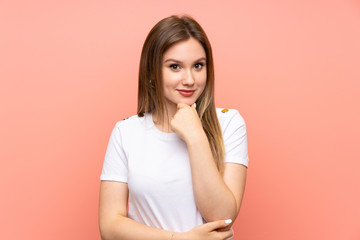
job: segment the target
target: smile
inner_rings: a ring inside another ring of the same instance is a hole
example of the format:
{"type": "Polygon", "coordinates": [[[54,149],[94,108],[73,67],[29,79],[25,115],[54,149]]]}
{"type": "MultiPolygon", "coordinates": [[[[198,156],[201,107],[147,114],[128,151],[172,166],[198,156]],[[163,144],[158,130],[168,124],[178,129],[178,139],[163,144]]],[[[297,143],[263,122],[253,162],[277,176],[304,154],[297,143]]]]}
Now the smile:
{"type": "Polygon", "coordinates": [[[196,90],[177,90],[181,95],[185,97],[189,97],[193,95],[195,91],[196,90]]]}

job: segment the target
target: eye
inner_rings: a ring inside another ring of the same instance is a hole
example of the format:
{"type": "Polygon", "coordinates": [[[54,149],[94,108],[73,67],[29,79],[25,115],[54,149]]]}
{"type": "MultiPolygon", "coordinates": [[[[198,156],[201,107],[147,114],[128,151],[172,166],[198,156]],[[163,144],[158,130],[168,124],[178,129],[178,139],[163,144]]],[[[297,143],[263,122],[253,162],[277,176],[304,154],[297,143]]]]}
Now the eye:
{"type": "Polygon", "coordinates": [[[169,67],[173,70],[179,70],[180,68],[181,67],[177,64],[171,64],[169,67]]]}
{"type": "Polygon", "coordinates": [[[195,69],[200,70],[204,67],[204,63],[196,63],[194,66],[195,69]]]}

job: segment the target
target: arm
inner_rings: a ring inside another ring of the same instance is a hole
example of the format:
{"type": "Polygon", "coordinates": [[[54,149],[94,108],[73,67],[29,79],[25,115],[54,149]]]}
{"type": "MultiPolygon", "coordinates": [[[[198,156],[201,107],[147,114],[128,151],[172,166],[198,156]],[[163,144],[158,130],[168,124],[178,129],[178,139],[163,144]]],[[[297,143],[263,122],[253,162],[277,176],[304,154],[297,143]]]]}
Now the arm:
{"type": "Polygon", "coordinates": [[[221,239],[225,239],[232,236],[232,232],[230,231],[220,232],[215,230],[218,229],[224,228],[230,224],[222,220],[201,225],[185,233],[175,233],[147,226],[130,219],[127,216],[127,210],[128,188],[127,183],[111,181],[102,181],[100,188],[99,215],[99,226],[102,240],[113,240],[117,239],[126,240],[136,240],[140,239],[155,240],[184,240],[197,239],[202,240],[221,239]]]}
{"type": "Polygon", "coordinates": [[[118,239],[139,240],[137,239],[162,240],[160,239],[170,240],[172,233],[167,231],[146,226],[128,218],[127,215],[127,210],[128,188],[127,183],[111,181],[101,181],[99,208],[99,224],[101,236],[104,240],[118,239]]]}
{"type": "Polygon", "coordinates": [[[193,182],[194,193],[197,205],[202,215],[206,221],[211,221],[228,218],[235,219],[239,211],[244,190],[245,185],[246,173],[247,168],[242,165],[234,163],[225,163],[225,170],[223,178],[219,173],[215,164],[208,140],[203,130],[200,120],[194,107],[190,107],[184,104],[179,104],[177,112],[171,122],[172,129],[184,140],[187,145],[189,153],[193,182]]]}
{"type": "Polygon", "coordinates": [[[209,144],[205,132],[203,135],[197,138],[195,137],[187,142],[189,152],[195,198],[198,207],[202,215],[206,221],[212,221],[229,218],[234,220],[237,216],[240,208],[245,186],[247,168],[242,165],[234,163],[225,163],[224,177],[221,177],[215,164],[209,144]]]}

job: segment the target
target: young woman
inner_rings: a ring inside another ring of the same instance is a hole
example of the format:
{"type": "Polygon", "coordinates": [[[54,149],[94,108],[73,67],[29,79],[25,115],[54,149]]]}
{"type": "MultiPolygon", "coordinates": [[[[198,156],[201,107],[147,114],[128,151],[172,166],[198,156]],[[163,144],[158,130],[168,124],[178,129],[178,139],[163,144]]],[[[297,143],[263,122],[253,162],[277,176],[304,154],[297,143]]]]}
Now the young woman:
{"type": "Polygon", "coordinates": [[[194,19],[186,16],[180,17],[172,16],[162,20],[154,26],[147,37],[142,50],[139,73],[138,110],[136,115],[117,123],[112,132],[106,153],[101,176],[99,223],[102,239],[143,240],[176,240],[185,239],[196,240],[227,239],[233,237],[231,226],[239,212],[244,190],[248,160],[246,130],[244,120],[236,110],[215,108],[214,99],[214,70],[211,46],[204,31],[194,19]]]}

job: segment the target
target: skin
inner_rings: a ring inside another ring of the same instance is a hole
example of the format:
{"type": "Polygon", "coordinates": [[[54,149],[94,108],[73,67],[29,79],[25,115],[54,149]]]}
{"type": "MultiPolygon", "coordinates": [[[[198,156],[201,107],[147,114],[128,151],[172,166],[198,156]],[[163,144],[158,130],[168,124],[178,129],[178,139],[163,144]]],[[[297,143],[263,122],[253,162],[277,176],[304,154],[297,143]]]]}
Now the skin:
{"type": "Polygon", "coordinates": [[[232,236],[231,223],[226,223],[225,218],[234,221],[239,211],[244,190],[246,177],[246,167],[240,164],[226,163],[224,175],[220,176],[214,161],[208,140],[203,130],[201,122],[193,105],[204,89],[206,84],[206,56],[203,48],[197,40],[192,38],[188,40],[179,42],[168,49],[164,54],[162,72],[163,76],[164,94],[166,101],[167,115],[162,123],[157,122],[156,112],[153,113],[154,122],[161,131],[177,133],[184,141],[188,147],[195,199],[197,207],[207,223],[194,228],[188,232],[180,233],[175,233],[147,226],[127,218],[128,183],[109,181],[102,181],[100,189],[99,223],[102,239],[124,239],[128,240],[137,239],[160,240],[164,239],[169,240],[201,240],[226,239],[232,236]],[[178,90],[195,90],[191,96],[182,96],[178,90]]]}
{"type": "MultiPolygon", "coordinates": [[[[168,114],[167,119],[171,119],[176,113],[178,109],[177,106],[180,103],[190,106],[194,104],[203,91],[206,85],[207,76],[206,71],[206,54],[202,46],[197,40],[190,38],[189,40],[183,41],[173,45],[173,46],[166,51],[163,57],[162,76],[164,92],[165,102],[168,114]],[[194,91],[193,95],[187,97],[180,94],[181,89],[185,91],[190,90],[194,91]]],[[[156,126],[163,131],[171,131],[166,124],[170,121],[166,120],[162,123],[156,126]]],[[[155,111],[154,116],[155,123],[157,119],[156,112],[155,111]]]]}

